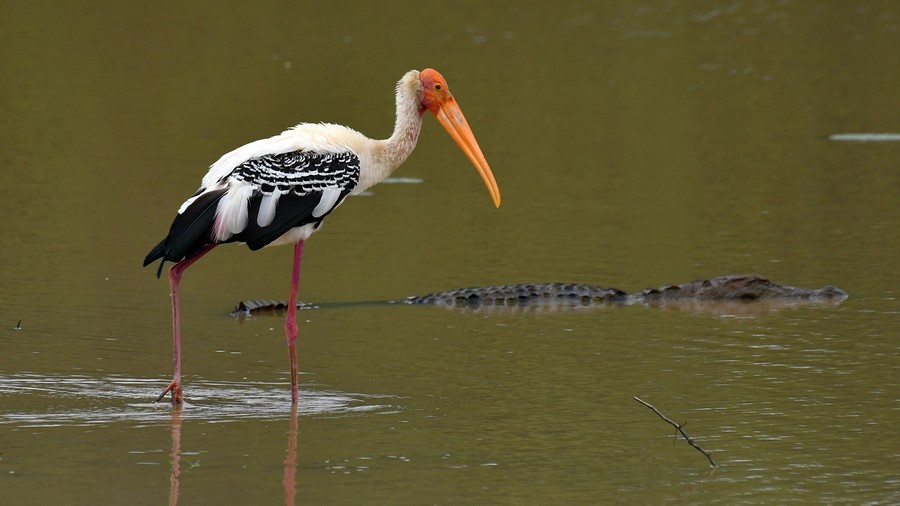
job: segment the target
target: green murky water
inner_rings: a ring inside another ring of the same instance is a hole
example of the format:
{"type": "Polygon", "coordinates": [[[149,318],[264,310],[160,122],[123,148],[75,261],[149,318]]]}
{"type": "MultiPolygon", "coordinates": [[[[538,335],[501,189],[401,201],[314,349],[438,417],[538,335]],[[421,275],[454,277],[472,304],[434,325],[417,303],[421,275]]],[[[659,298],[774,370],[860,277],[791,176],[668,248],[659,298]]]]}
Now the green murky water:
{"type": "Polygon", "coordinates": [[[0,20],[0,214],[0,504],[262,504],[285,503],[462,504],[900,502],[898,254],[900,9],[894,2],[736,2],[468,2],[455,4],[340,2],[162,4],[3,2],[0,20]],[[291,249],[220,248],[188,272],[183,286],[186,408],[151,404],[171,372],[168,287],[139,262],[165,232],[173,213],[219,154],[300,121],[333,121],[384,138],[393,126],[393,85],[406,69],[436,67],[448,78],[499,181],[505,204],[495,210],[478,176],[433,120],[427,120],[417,151],[396,175],[405,179],[346,202],[306,247],[300,298],[318,303],[382,300],[462,286],[524,282],[572,281],[635,289],[735,272],[760,272],[782,283],[812,288],[833,283],[852,295],[838,306],[799,306],[770,311],[682,311],[632,306],[588,311],[450,311],[430,307],[343,305],[300,312],[300,416],[291,418],[282,319],[265,315],[240,322],[227,315],[238,299],[287,297],[291,249]],[[632,396],[640,396],[677,421],[721,464],[716,470],[632,396]]]}

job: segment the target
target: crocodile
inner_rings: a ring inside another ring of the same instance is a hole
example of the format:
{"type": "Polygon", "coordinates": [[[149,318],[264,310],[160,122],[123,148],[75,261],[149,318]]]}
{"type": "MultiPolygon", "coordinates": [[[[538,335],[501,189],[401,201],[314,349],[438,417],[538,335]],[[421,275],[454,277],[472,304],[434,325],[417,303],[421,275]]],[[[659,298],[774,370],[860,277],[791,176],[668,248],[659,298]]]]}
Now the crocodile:
{"type": "MultiPolygon", "coordinates": [[[[496,307],[521,308],[540,306],[569,307],[583,307],[644,304],[649,305],[662,305],[676,303],[772,302],[787,305],[795,303],[839,303],[848,297],[847,293],[831,284],[818,289],[806,289],[774,283],[764,276],[749,274],[737,274],[696,280],[678,285],[667,285],[631,293],[619,289],[578,283],[519,284],[463,288],[431,293],[382,303],[470,308],[496,307]]],[[[269,300],[246,300],[238,303],[232,312],[232,316],[244,316],[267,311],[278,311],[286,308],[286,302],[269,300]]],[[[309,309],[326,306],[322,304],[299,303],[299,309],[309,309]]]]}

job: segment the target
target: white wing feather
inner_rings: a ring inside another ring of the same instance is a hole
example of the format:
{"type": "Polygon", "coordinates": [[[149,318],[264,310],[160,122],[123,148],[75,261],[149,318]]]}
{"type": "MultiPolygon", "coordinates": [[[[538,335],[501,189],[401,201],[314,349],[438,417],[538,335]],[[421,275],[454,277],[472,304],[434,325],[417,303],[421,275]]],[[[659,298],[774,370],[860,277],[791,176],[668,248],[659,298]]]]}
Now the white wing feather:
{"type": "Polygon", "coordinates": [[[262,197],[257,218],[257,224],[261,227],[265,227],[269,225],[273,222],[276,212],[278,201],[281,195],[277,190],[271,194],[262,197]]]}
{"type": "Polygon", "coordinates": [[[248,214],[249,200],[254,191],[254,186],[247,184],[240,183],[231,185],[226,193],[218,203],[214,228],[213,239],[218,242],[225,241],[233,235],[241,232],[246,228],[248,221],[248,214]]]}
{"type": "Polygon", "coordinates": [[[341,192],[341,188],[328,188],[323,191],[319,202],[312,212],[312,216],[316,218],[322,217],[334,208],[341,192]]]}

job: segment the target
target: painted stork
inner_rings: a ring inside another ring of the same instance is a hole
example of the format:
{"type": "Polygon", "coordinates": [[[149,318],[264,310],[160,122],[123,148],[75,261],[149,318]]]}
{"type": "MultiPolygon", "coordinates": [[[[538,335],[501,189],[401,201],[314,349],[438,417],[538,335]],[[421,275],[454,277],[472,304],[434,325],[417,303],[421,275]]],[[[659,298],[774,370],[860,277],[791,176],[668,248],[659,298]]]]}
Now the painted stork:
{"type": "Polygon", "coordinates": [[[170,391],[173,405],[182,403],[179,283],[185,270],[218,244],[234,242],[244,243],[254,251],[269,245],[294,243],[293,266],[285,330],[290,359],[292,403],[298,402],[296,340],[297,336],[296,309],[303,244],[328,215],[350,195],[358,194],[386,178],[406,160],[416,145],[425,111],[432,112],[480,173],[496,206],[501,205],[498,185],[466,120],[441,74],[433,69],[407,72],[396,85],[396,120],[393,134],[386,140],[373,140],[352,129],[340,125],[302,123],[275,136],[249,143],[222,156],[209,169],[196,192],[181,205],[166,237],[147,254],[144,266],[161,259],[158,278],[166,261],[175,263],[169,270],[173,323],[173,379],[156,400],[161,401],[170,391]]]}

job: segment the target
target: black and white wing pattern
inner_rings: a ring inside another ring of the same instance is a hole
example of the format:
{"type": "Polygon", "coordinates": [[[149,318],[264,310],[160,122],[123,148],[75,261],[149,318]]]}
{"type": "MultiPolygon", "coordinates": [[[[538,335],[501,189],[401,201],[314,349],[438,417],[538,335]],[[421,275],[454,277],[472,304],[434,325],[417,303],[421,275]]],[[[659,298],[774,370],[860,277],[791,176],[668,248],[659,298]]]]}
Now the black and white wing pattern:
{"type": "Polygon", "coordinates": [[[277,191],[283,193],[294,192],[299,194],[325,190],[329,188],[346,188],[355,186],[359,179],[360,167],[359,159],[353,152],[317,153],[299,150],[278,154],[274,154],[248,160],[237,166],[229,175],[219,181],[223,183],[230,181],[244,182],[257,187],[262,194],[272,194],[277,191]]]}
{"type": "Polygon", "coordinates": [[[236,220],[233,214],[229,215],[231,200],[223,203],[214,239],[218,242],[244,241],[252,251],[260,249],[295,227],[313,223],[316,228],[329,213],[341,203],[360,181],[360,160],[353,152],[319,153],[303,151],[293,151],[251,159],[237,166],[234,171],[220,182],[239,190],[236,206],[241,206],[242,193],[251,188],[245,220],[243,210],[238,210],[236,220]],[[223,231],[232,233],[230,237],[225,237],[223,231]]]}
{"type": "Polygon", "coordinates": [[[338,206],[360,181],[360,159],[351,151],[331,152],[318,152],[297,150],[253,157],[239,164],[229,173],[207,188],[201,188],[183,204],[172,224],[168,235],[145,257],[144,266],[158,259],[175,262],[191,257],[206,245],[230,242],[245,242],[251,250],[257,250],[274,241],[292,229],[306,225],[317,228],[325,217],[338,206]]]}

